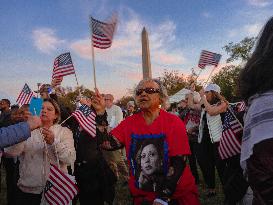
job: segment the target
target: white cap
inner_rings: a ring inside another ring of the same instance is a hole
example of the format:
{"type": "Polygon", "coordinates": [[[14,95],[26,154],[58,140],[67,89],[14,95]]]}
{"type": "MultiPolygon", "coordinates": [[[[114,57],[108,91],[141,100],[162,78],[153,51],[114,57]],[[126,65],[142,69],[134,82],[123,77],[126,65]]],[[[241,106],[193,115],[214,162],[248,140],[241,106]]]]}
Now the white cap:
{"type": "Polygon", "coordinates": [[[208,84],[206,88],[205,87],[205,92],[210,91],[214,91],[220,94],[221,90],[219,86],[216,84],[208,84]]]}

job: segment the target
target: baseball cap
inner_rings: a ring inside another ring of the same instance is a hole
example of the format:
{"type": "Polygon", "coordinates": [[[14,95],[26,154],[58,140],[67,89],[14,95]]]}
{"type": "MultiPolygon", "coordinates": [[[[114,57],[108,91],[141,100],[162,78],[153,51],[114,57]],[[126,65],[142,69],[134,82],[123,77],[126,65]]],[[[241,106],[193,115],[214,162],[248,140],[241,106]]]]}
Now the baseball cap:
{"type": "Polygon", "coordinates": [[[221,90],[219,86],[216,84],[211,83],[213,84],[208,84],[205,89],[205,92],[210,91],[214,91],[220,94],[221,90]]]}

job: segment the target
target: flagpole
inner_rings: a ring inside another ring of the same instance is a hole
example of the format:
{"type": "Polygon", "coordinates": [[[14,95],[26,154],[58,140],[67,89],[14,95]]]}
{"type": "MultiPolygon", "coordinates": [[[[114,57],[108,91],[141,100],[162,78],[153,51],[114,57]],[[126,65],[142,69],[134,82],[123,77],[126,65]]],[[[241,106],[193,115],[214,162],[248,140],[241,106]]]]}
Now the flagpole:
{"type": "Polygon", "coordinates": [[[214,66],[214,67],[210,73],[205,83],[204,82],[204,86],[207,85],[208,82],[212,74],[217,67],[218,66],[214,66]]]}
{"type": "Polygon", "coordinates": [[[91,38],[92,46],[92,57],[93,71],[94,82],[95,88],[97,88],[96,81],[96,74],[95,63],[95,59],[94,48],[92,40],[93,41],[91,38]]]}
{"type": "Polygon", "coordinates": [[[195,80],[194,79],[194,83],[196,83],[198,78],[199,78],[200,75],[203,70],[204,69],[199,68],[200,70],[195,80]]]}
{"type": "Polygon", "coordinates": [[[93,44],[93,33],[92,24],[92,20],[91,16],[89,16],[90,22],[89,27],[90,25],[91,35],[91,43],[92,59],[93,70],[94,84],[95,88],[97,88],[96,81],[96,76],[95,61],[94,47],[93,44]]]}
{"type": "Polygon", "coordinates": [[[81,99],[81,93],[80,88],[77,77],[76,72],[76,70],[74,73],[77,85],[77,86],[79,89],[79,95],[81,99]]]}

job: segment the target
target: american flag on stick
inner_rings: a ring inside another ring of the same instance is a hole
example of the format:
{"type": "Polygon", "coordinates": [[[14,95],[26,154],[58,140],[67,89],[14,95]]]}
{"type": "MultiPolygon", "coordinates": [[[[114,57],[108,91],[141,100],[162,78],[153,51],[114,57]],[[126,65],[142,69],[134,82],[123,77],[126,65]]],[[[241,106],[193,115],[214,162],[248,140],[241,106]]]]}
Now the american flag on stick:
{"type": "Polygon", "coordinates": [[[95,119],[96,115],[89,106],[85,105],[80,106],[75,112],[72,113],[72,117],[73,115],[79,123],[81,127],[93,137],[97,136],[96,135],[96,126],[95,119]]]}
{"type": "Polygon", "coordinates": [[[27,84],[25,84],[16,101],[19,105],[29,104],[31,99],[32,98],[34,94],[33,93],[27,84]]]}
{"type": "Polygon", "coordinates": [[[71,56],[69,52],[65,53],[64,53],[55,58],[54,63],[53,73],[52,76],[52,80],[57,78],[61,79],[63,76],[72,75],[70,74],[75,74],[75,70],[73,64],[71,56]]]}
{"type": "Polygon", "coordinates": [[[199,68],[204,69],[206,65],[214,65],[216,68],[221,58],[221,55],[219,54],[204,50],[202,50],[199,61],[198,66],[199,68]]]}
{"type": "Polygon", "coordinates": [[[51,205],[68,205],[77,194],[79,190],[75,183],[69,176],[64,173],[56,166],[52,164],[50,166],[50,171],[49,176],[44,189],[44,196],[47,202],[51,205]]]}
{"type": "Polygon", "coordinates": [[[221,159],[226,159],[235,155],[239,154],[241,151],[241,143],[243,128],[239,121],[234,114],[230,108],[226,111],[224,118],[223,129],[222,137],[221,137],[218,149],[221,159]]]}
{"type": "Polygon", "coordinates": [[[95,19],[91,17],[90,19],[91,23],[90,21],[92,32],[92,41],[93,47],[99,48],[102,49],[106,49],[110,47],[111,47],[112,42],[117,23],[117,19],[116,15],[113,15],[113,16],[109,22],[103,22],[95,19]]]}
{"type": "Polygon", "coordinates": [[[53,84],[53,81],[55,86],[61,85],[61,83],[63,79],[63,77],[58,77],[54,79],[52,79],[52,83],[50,84],[53,84]]]}

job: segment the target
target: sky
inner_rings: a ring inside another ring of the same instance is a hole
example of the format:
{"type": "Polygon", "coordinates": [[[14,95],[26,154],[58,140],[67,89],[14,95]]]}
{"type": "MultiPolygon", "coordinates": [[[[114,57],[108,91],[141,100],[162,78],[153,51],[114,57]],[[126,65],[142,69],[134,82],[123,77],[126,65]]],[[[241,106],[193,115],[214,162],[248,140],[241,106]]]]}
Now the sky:
{"type": "MultiPolygon", "coordinates": [[[[227,56],[222,47],[230,42],[238,42],[247,36],[252,37],[258,35],[263,26],[273,13],[273,0],[165,0],[49,0],[45,1],[33,0],[2,0],[0,10],[0,26],[1,30],[0,47],[0,69],[1,73],[0,88],[0,98],[8,98],[14,103],[24,84],[28,84],[32,90],[37,90],[37,83],[50,83],[54,60],[58,55],[70,51],[79,83],[90,89],[94,88],[89,21],[89,15],[101,21],[110,18],[112,13],[118,13],[119,20],[117,30],[110,49],[95,49],[95,58],[97,85],[101,93],[112,93],[116,99],[130,94],[129,92],[142,78],[141,33],[144,26],[148,32],[151,58],[152,76],[157,77],[162,76],[164,70],[170,71],[175,70],[186,75],[191,73],[191,68],[196,68],[202,49],[222,54],[222,58],[219,67],[226,65],[227,56]]],[[[63,86],[76,87],[75,75],[64,77],[63,86]]],[[[209,67],[202,73],[202,77],[207,76],[211,68],[209,67]]]]}

